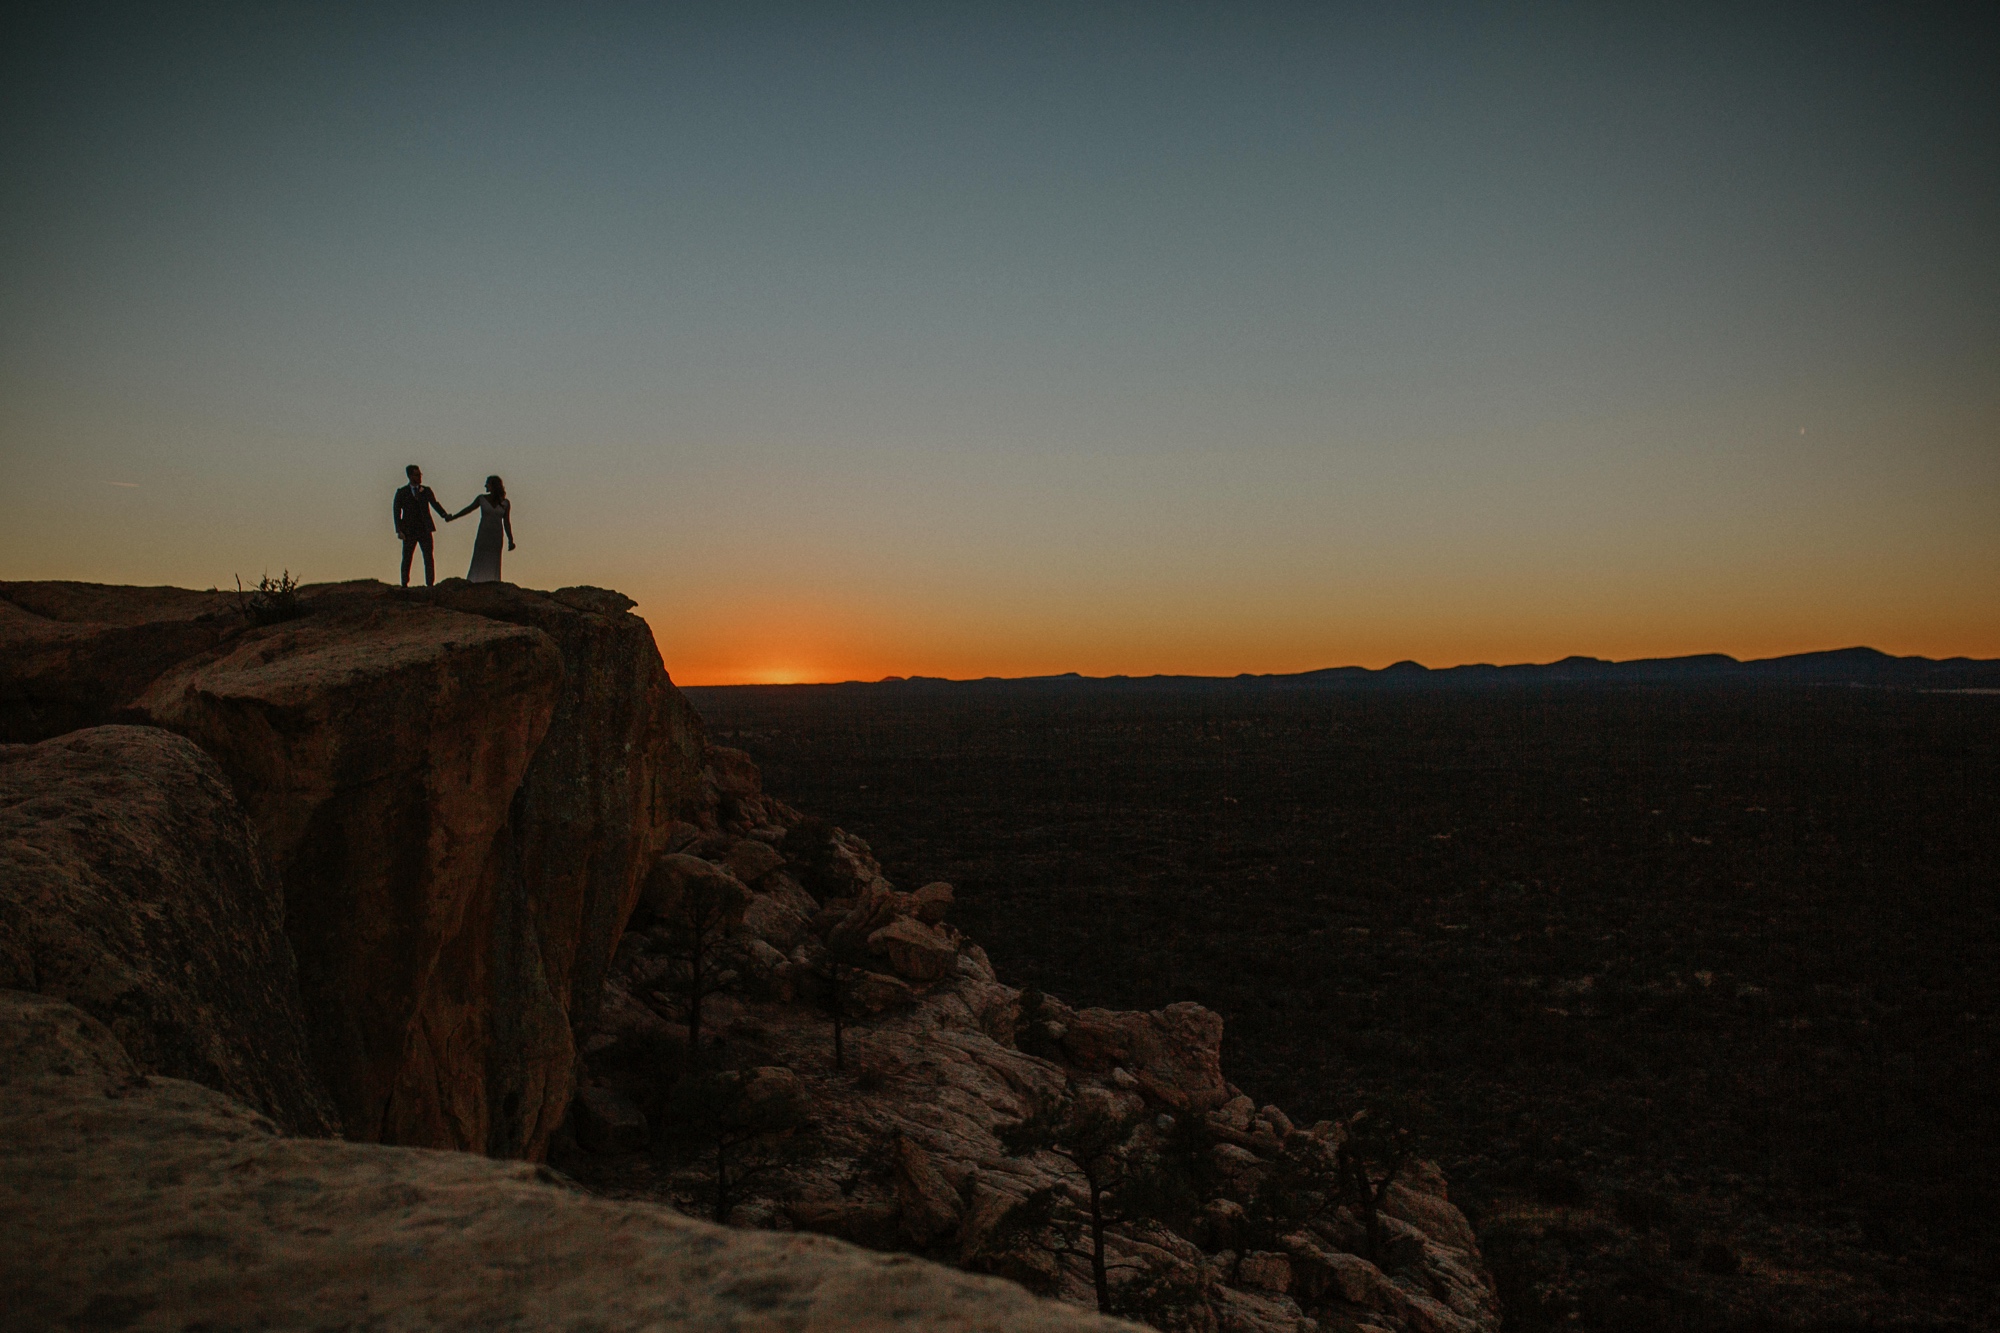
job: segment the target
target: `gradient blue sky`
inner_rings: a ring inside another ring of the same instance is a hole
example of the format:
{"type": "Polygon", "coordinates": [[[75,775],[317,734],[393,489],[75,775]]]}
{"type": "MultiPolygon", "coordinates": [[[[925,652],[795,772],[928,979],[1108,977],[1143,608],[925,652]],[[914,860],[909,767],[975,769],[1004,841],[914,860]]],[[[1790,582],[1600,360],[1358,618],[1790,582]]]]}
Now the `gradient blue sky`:
{"type": "MultiPolygon", "coordinates": [[[[378,6],[53,7],[5,29],[0,118],[0,577],[210,585],[286,568],[313,580],[396,575],[387,499],[411,460],[456,508],[498,471],[517,500],[516,581],[613,585],[639,598],[677,680],[1244,670],[1723,651],[1749,656],[1867,642],[1895,652],[2000,654],[2000,42],[1982,7],[1044,5],[378,6]]],[[[462,571],[472,527],[440,533],[441,564],[462,571]]]]}

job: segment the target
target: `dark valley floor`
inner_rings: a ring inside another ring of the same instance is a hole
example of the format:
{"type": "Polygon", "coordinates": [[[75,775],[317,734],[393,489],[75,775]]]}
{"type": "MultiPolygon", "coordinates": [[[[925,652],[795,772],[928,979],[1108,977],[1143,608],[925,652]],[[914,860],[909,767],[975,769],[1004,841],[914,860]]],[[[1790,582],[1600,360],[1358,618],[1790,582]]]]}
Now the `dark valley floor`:
{"type": "Polygon", "coordinates": [[[1510,1328],[1991,1328],[2000,1308],[1994,958],[2000,955],[2000,698],[1828,688],[1557,687],[1360,694],[1022,684],[691,689],[716,742],[744,747],[764,766],[766,790],[866,837],[896,882],[953,881],[960,924],[988,947],[1005,980],[1087,1004],[1140,1009],[1193,999],[1225,1016],[1229,1076],[1252,1094],[1315,1116],[1370,1110],[1409,1131],[1445,1166],[1502,1283],[1510,1328]]]}

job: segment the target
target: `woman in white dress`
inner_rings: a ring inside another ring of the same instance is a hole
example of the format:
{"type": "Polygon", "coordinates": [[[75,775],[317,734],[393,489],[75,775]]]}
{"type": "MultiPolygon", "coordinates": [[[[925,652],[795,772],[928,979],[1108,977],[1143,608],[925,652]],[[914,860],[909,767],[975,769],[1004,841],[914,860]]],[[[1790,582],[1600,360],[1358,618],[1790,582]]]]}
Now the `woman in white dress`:
{"type": "Polygon", "coordinates": [[[510,505],[501,477],[494,475],[486,478],[486,492],[449,518],[455,519],[479,509],[480,521],[467,580],[471,582],[501,581],[501,541],[504,532],[507,550],[516,549],[511,527],[510,505]]]}

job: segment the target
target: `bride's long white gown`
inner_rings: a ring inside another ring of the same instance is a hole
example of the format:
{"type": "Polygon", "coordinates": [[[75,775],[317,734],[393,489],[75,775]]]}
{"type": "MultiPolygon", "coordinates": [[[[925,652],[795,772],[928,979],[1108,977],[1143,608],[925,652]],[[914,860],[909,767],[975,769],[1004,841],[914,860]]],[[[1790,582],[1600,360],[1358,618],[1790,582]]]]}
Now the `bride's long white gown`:
{"type": "Polygon", "coordinates": [[[510,507],[509,500],[494,501],[490,496],[482,495],[477,500],[480,512],[480,520],[467,579],[471,582],[500,581],[505,519],[510,507]]]}

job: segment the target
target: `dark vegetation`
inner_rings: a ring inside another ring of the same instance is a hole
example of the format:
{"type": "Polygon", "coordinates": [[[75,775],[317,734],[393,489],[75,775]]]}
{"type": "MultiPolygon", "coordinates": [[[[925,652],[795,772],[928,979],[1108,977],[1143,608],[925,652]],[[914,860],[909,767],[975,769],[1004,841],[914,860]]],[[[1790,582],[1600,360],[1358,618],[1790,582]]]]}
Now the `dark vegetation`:
{"type": "Polygon", "coordinates": [[[1834,688],[1559,687],[1347,692],[1244,687],[1021,683],[690,689],[718,740],[750,750],[777,796],[866,836],[896,882],[954,881],[960,926],[986,946],[1006,980],[1082,1003],[1142,1009],[1195,998],[1229,1020],[1226,1066],[1235,1083],[1307,1121],[1371,1108],[1444,1166],[1499,1278],[1512,1329],[1995,1327],[2000,1275],[2000,1079],[1995,1056],[2000,902],[2000,697],[1834,688]]]}
{"type": "Polygon", "coordinates": [[[286,569],[277,579],[265,574],[253,588],[245,588],[239,575],[236,580],[235,598],[239,614],[254,625],[261,627],[298,618],[304,614],[305,606],[299,595],[301,584],[286,569]]]}
{"type": "Polygon", "coordinates": [[[742,904],[723,880],[702,878],[688,882],[665,917],[662,957],[668,968],[660,980],[678,1002],[679,1013],[688,1030],[688,1066],[691,1071],[701,1066],[704,1047],[703,1000],[726,989],[736,974],[729,967],[727,932],[733,920],[741,918],[742,904]]]}

